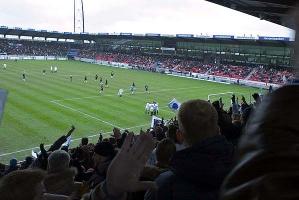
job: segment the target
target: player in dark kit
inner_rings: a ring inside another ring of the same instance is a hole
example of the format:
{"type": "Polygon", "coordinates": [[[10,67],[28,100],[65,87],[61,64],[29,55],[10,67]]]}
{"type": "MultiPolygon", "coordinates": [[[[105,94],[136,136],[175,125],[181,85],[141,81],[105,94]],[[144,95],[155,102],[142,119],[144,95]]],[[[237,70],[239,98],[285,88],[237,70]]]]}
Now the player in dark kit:
{"type": "Polygon", "coordinates": [[[100,82],[102,82],[103,81],[101,76],[100,78],[100,82]]]}
{"type": "Polygon", "coordinates": [[[149,90],[148,85],[145,85],[145,92],[149,93],[149,90]]]}
{"type": "Polygon", "coordinates": [[[87,76],[85,76],[84,79],[84,83],[87,83],[87,76]]]}
{"type": "Polygon", "coordinates": [[[25,81],[26,81],[26,76],[24,72],[22,75],[22,80],[25,81]]]}
{"type": "Polygon", "coordinates": [[[132,86],[133,87],[135,88],[135,83],[133,81],[132,86]]]}
{"type": "Polygon", "coordinates": [[[103,85],[100,85],[100,95],[102,93],[104,89],[103,85]]]}
{"type": "Polygon", "coordinates": [[[272,93],[274,90],[272,85],[270,85],[269,88],[269,93],[272,93]]]}
{"type": "Polygon", "coordinates": [[[70,76],[70,81],[71,83],[73,78],[71,74],[70,76]]]}
{"type": "Polygon", "coordinates": [[[96,82],[98,79],[98,75],[96,73],[95,80],[96,82]]]}
{"type": "Polygon", "coordinates": [[[114,76],[114,72],[112,70],[111,75],[111,80],[114,76]]]}
{"type": "Polygon", "coordinates": [[[106,89],[108,86],[108,80],[106,78],[105,85],[106,89]]]}
{"type": "Polygon", "coordinates": [[[46,70],[43,70],[43,75],[47,74],[46,73],[46,70]]]}

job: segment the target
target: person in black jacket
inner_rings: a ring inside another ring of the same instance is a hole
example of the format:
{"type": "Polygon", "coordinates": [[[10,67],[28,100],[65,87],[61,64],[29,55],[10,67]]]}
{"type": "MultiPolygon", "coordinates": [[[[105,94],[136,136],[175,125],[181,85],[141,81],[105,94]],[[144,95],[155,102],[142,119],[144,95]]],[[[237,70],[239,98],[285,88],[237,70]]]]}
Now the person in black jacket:
{"type": "Polygon", "coordinates": [[[151,199],[166,200],[179,200],[184,199],[193,200],[217,200],[220,187],[225,177],[231,169],[234,153],[233,145],[226,140],[224,136],[220,135],[219,131],[217,110],[209,103],[202,100],[192,100],[182,104],[179,110],[178,115],[179,131],[183,137],[185,145],[187,148],[175,153],[170,164],[170,170],[161,174],[155,181],[158,187],[158,191],[148,191],[144,198],[147,200],[151,199]]]}

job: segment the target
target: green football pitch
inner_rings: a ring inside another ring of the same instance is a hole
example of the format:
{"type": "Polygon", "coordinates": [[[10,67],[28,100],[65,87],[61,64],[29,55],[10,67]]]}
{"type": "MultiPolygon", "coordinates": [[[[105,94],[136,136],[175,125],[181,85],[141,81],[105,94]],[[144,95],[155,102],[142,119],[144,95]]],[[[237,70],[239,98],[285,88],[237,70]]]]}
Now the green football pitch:
{"type": "MultiPolygon", "coordinates": [[[[154,100],[159,103],[159,116],[168,119],[176,115],[166,106],[174,98],[181,102],[191,99],[207,99],[208,95],[229,92],[234,92],[249,98],[250,94],[260,90],[252,88],[202,81],[170,76],[162,74],[109,67],[73,61],[0,61],[0,88],[6,89],[9,93],[2,122],[0,126],[0,162],[5,162],[13,157],[21,159],[26,155],[31,155],[31,149],[39,146],[39,143],[50,144],[67,131],[72,124],[76,125],[76,129],[72,136],[72,145],[78,145],[80,138],[89,136],[92,141],[98,140],[97,134],[101,132],[109,136],[114,126],[123,129],[129,129],[137,133],[141,128],[146,129],[150,126],[151,117],[144,112],[145,104],[154,100]],[[103,78],[103,81],[108,80],[109,87],[104,89],[103,93],[99,95],[99,81],[95,81],[96,74],[103,78]],[[133,81],[136,85],[136,94],[130,95],[129,88],[133,81]],[[50,73],[50,65],[58,67],[58,73],[50,73]],[[118,98],[117,93],[120,88],[124,89],[124,96],[118,98]],[[149,86],[150,94],[144,92],[145,83],[149,86]],[[26,81],[22,81],[22,74],[25,70],[26,81]],[[2,69],[3,62],[7,64],[7,70],[2,69]],[[109,78],[112,70],[115,74],[113,79],[109,78]],[[84,83],[85,74],[88,78],[88,82],[84,83]],[[71,83],[70,75],[74,76],[71,83]],[[46,75],[41,74],[46,69],[46,75]]],[[[229,104],[229,97],[227,94],[224,98],[225,103],[229,104]]]]}

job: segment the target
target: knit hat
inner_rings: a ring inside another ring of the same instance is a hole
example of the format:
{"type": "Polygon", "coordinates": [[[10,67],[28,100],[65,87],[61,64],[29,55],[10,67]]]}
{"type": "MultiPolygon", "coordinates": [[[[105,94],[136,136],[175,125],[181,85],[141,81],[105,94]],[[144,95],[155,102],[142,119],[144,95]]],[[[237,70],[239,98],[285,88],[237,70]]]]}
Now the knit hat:
{"type": "Polygon", "coordinates": [[[95,147],[94,152],[99,155],[106,157],[114,157],[116,153],[112,144],[108,142],[104,141],[102,142],[100,142],[95,145],[95,147]]]}

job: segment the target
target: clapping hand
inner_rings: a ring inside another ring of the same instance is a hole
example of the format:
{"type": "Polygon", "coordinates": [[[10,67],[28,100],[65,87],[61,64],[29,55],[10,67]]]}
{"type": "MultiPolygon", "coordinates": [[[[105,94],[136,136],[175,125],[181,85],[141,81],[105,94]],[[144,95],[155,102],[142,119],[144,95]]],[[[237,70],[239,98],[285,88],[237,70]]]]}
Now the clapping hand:
{"type": "Polygon", "coordinates": [[[126,192],[133,192],[150,189],[151,188],[156,188],[155,182],[143,181],[139,180],[141,173],[154,147],[154,142],[150,134],[144,133],[142,130],[140,135],[135,142],[133,142],[134,136],[132,132],[128,134],[118,154],[113,160],[108,168],[106,181],[107,185],[107,192],[114,196],[122,195],[126,192]]]}

